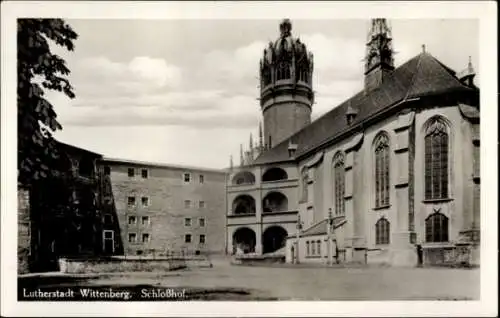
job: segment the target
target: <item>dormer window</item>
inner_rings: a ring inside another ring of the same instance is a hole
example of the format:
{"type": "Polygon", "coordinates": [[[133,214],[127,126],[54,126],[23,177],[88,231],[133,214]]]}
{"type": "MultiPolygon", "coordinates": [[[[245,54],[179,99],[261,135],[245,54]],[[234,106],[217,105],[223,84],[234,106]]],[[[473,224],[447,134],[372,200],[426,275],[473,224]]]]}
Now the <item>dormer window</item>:
{"type": "Polygon", "coordinates": [[[347,124],[350,125],[351,125],[355,118],[357,114],[357,110],[350,105],[348,105],[346,112],[346,116],[347,124]]]}
{"type": "Polygon", "coordinates": [[[292,143],[290,142],[288,147],[288,151],[289,157],[294,157],[297,149],[297,144],[292,143]]]}

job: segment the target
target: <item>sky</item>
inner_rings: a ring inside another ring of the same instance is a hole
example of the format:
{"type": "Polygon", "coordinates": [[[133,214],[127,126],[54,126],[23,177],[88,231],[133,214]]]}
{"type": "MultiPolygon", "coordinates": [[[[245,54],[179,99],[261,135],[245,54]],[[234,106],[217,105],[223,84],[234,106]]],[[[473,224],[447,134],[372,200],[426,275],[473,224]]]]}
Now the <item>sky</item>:
{"type": "MultiPolygon", "coordinates": [[[[146,19],[120,20],[71,19],[67,21],[78,34],[74,51],[68,52],[53,44],[53,51],[63,57],[71,71],[69,78],[75,89],[76,98],[71,100],[60,93],[51,92],[47,96],[54,106],[63,129],[54,135],[58,140],[102,154],[107,157],[213,168],[229,167],[229,156],[233,155],[235,165],[239,163],[239,148],[242,143],[247,150],[250,132],[257,139],[259,122],[262,118],[258,100],[259,95],[258,64],[267,42],[277,40],[280,20],[150,20],[146,19]]],[[[299,38],[314,55],[313,89],[316,95],[312,113],[313,120],[335,107],[361,89],[363,85],[363,61],[369,20],[300,20],[292,20],[292,35],[299,38]]],[[[457,19],[407,19],[403,20],[391,19],[396,67],[422,52],[423,43],[429,53],[457,72],[466,67],[470,55],[475,69],[479,70],[479,25],[477,20],[457,19]]],[[[475,82],[480,85],[479,73],[475,82]]]]}

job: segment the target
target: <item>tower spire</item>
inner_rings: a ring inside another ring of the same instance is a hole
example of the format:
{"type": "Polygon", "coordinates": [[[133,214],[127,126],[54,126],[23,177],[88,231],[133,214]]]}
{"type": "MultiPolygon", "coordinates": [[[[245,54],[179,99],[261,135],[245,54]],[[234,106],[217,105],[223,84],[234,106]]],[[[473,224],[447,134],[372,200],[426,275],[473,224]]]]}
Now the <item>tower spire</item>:
{"type": "Polygon", "coordinates": [[[234,156],[230,155],[230,169],[232,172],[233,168],[233,157],[234,156]]]}
{"type": "Polygon", "coordinates": [[[240,144],[240,166],[243,166],[244,164],[244,157],[243,150],[243,146],[244,145],[240,144]]]}
{"type": "Polygon", "coordinates": [[[370,90],[379,86],[394,68],[394,64],[391,29],[386,19],[381,18],[371,19],[371,26],[368,33],[368,37],[366,46],[365,67],[365,90],[370,90]]]}

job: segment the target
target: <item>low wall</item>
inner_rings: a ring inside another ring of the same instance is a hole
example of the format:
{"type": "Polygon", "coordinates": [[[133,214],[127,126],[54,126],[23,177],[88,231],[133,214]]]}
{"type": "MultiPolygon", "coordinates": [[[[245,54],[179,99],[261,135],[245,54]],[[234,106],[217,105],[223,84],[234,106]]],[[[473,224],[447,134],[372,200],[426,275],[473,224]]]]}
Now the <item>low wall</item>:
{"type": "Polygon", "coordinates": [[[234,264],[252,264],[273,263],[285,263],[285,255],[278,255],[276,254],[272,255],[246,254],[243,254],[239,255],[235,255],[231,263],[234,264]]]}
{"type": "Polygon", "coordinates": [[[440,266],[468,266],[472,267],[479,266],[479,245],[466,244],[460,245],[438,247],[423,247],[423,265],[440,266]]]}
{"type": "Polygon", "coordinates": [[[96,273],[119,272],[159,272],[170,271],[187,267],[185,259],[155,259],[133,258],[123,258],[111,257],[109,258],[83,259],[75,259],[63,258],[59,259],[59,264],[60,272],[67,273],[96,273]]]}

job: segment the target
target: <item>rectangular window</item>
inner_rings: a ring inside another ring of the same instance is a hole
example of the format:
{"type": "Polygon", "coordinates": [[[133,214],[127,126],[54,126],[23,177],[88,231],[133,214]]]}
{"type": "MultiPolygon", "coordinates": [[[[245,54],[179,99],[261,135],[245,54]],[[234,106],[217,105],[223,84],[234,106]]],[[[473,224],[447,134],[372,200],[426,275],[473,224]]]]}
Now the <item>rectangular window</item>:
{"type": "Polygon", "coordinates": [[[316,254],[315,249],[315,245],[313,240],[311,243],[311,255],[315,255],[316,254]]]}
{"type": "Polygon", "coordinates": [[[200,175],[199,178],[199,183],[202,184],[204,183],[204,175],[200,175]]]}
{"type": "Polygon", "coordinates": [[[190,227],[191,225],[191,218],[185,218],[185,220],[184,224],[186,227],[190,227]]]}
{"type": "Polygon", "coordinates": [[[141,172],[142,179],[143,178],[145,179],[148,178],[148,171],[147,169],[142,169],[141,172]]]}
{"type": "Polygon", "coordinates": [[[134,177],[135,175],[135,169],[133,168],[128,168],[128,176],[130,177],[134,177]]]}
{"type": "Polygon", "coordinates": [[[135,243],[137,238],[136,234],[134,233],[129,233],[128,235],[128,239],[130,243],[135,243]]]}
{"type": "Polygon", "coordinates": [[[105,166],[104,169],[104,175],[110,175],[111,169],[109,166],[105,166]]]}
{"type": "Polygon", "coordinates": [[[130,206],[134,206],[135,204],[135,197],[131,196],[129,196],[128,199],[128,205],[130,206]]]}
{"type": "Polygon", "coordinates": [[[199,208],[204,208],[205,206],[205,201],[199,201],[199,208]]]}
{"type": "Polygon", "coordinates": [[[145,233],[143,233],[142,236],[142,242],[144,243],[148,243],[150,239],[150,238],[149,234],[145,233]]]}
{"type": "Polygon", "coordinates": [[[189,173],[184,173],[183,176],[183,181],[186,183],[190,183],[191,179],[191,174],[189,173]]]}
{"type": "Polygon", "coordinates": [[[149,206],[149,198],[147,197],[142,197],[141,200],[142,206],[146,207],[149,206]]]}
{"type": "Polygon", "coordinates": [[[206,238],[204,234],[201,234],[199,237],[199,242],[200,244],[204,244],[206,240],[206,238]]]}
{"type": "Polygon", "coordinates": [[[134,216],[129,216],[128,219],[128,224],[132,225],[136,224],[136,217],[134,216]]]}
{"type": "Polygon", "coordinates": [[[201,227],[205,227],[205,219],[203,218],[199,218],[199,226],[201,227]]]}
{"type": "Polygon", "coordinates": [[[113,239],[114,235],[114,232],[111,230],[105,230],[103,231],[104,239],[113,239]]]}
{"type": "Polygon", "coordinates": [[[185,208],[190,208],[191,204],[191,201],[189,200],[185,200],[184,203],[185,208]]]}
{"type": "Polygon", "coordinates": [[[310,243],[308,240],[306,243],[306,255],[309,256],[310,254],[310,243]]]}
{"type": "Polygon", "coordinates": [[[186,234],[185,237],[185,243],[191,243],[191,234],[186,234]]]}
{"type": "Polygon", "coordinates": [[[143,226],[144,225],[149,225],[149,221],[150,221],[148,216],[143,216],[141,220],[143,226]]]}

